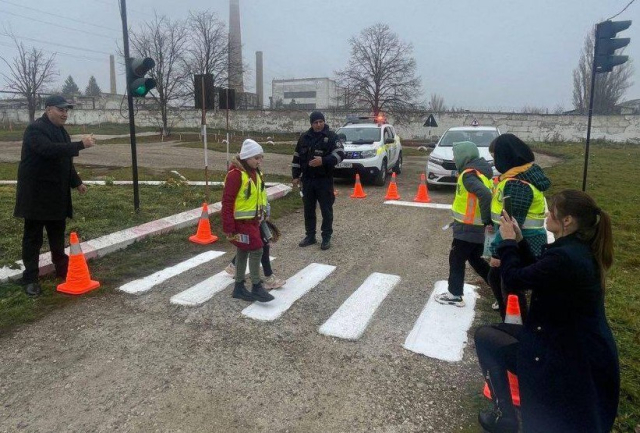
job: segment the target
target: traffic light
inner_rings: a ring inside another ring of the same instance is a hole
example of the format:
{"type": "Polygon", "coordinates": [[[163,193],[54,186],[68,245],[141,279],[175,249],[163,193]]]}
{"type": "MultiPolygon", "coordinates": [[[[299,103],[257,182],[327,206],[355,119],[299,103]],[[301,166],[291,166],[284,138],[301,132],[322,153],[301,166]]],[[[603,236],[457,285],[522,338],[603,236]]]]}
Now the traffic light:
{"type": "Polygon", "coordinates": [[[150,58],[130,58],[128,78],[128,90],[133,97],[145,97],[150,90],[156,87],[156,81],[152,78],[146,78],[145,76],[155,65],[155,61],[150,58]]]}
{"type": "Polygon", "coordinates": [[[594,64],[596,73],[602,73],[611,72],[614,66],[620,65],[624,63],[628,60],[628,56],[624,55],[614,55],[615,51],[628,45],[631,38],[615,38],[617,33],[630,27],[632,20],[620,21],[612,21],[608,20],[597,24],[595,36],[595,60],[594,64]]]}

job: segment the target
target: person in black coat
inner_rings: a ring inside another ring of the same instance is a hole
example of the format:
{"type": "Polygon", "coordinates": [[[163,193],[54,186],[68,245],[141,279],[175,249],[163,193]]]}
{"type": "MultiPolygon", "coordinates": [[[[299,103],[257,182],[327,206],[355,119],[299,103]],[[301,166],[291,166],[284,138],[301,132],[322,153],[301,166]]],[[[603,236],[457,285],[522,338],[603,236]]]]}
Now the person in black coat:
{"type": "Polygon", "coordinates": [[[46,228],[53,262],[57,277],[66,278],[68,258],[64,251],[64,240],[67,217],[72,218],[71,188],[75,188],[83,195],[88,188],[83,184],[74,167],[72,158],[79,155],[79,151],[95,144],[93,136],[84,136],[80,142],[72,142],[64,127],[68,114],[68,110],[74,107],[61,96],[49,96],[45,102],[45,113],[26,128],[24,135],[19,166],[15,209],[14,217],[24,218],[24,229],[22,243],[22,259],[25,267],[22,279],[26,294],[30,296],[38,296],[42,292],[38,282],[39,266],[39,254],[43,241],[43,228],[46,228]]]}
{"type": "Polygon", "coordinates": [[[297,143],[292,161],[292,184],[297,187],[302,181],[302,190],[304,207],[305,229],[305,238],[299,243],[299,247],[305,247],[316,243],[316,202],[320,207],[322,218],[321,233],[322,237],[321,250],[330,249],[332,232],[334,194],[333,177],[333,168],[344,159],[344,152],[342,143],[325,122],[325,116],[319,111],[315,111],[310,114],[311,128],[301,135],[297,143]]]}
{"type": "Polygon", "coordinates": [[[518,424],[511,398],[507,376],[507,369],[518,376],[521,404],[522,430],[526,433],[560,433],[609,432],[613,426],[618,406],[620,381],[617,348],[606,318],[604,303],[605,273],[612,264],[613,252],[610,217],[585,192],[566,190],[553,197],[546,226],[556,236],[556,241],[545,247],[537,262],[526,243],[515,219],[503,213],[500,229],[503,239],[497,250],[501,261],[501,274],[508,288],[515,287],[531,291],[531,305],[524,325],[500,324],[480,327],[475,334],[476,349],[481,367],[494,398],[494,410],[479,413],[479,422],[488,432],[517,432],[518,424]]]}

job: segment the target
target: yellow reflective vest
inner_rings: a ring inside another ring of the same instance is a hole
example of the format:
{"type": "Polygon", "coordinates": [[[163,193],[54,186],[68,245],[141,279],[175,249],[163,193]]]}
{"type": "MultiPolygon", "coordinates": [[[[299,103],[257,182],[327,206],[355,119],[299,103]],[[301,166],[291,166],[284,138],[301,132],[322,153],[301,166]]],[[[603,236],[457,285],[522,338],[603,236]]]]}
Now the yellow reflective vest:
{"type": "Polygon", "coordinates": [[[533,195],[533,200],[528,210],[524,223],[521,228],[524,229],[544,228],[545,210],[545,199],[543,193],[530,183],[516,178],[506,178],[499,183],[495,189],[491,207],[492,219],[495,223],[499,223],[503,208],[504,189],[508,181],[522,182],[531,188],[533,195]]]}
{"type": "Polygon", "coordinates": [[[470,225],[480,226],[484,225],[481,217],[480,206],[477,196],[466,189],[463,182],[463,176],[469,172],[475,172],[484,185],[491,191],[492,189],[492,183],[488,178],[478,171],[473,169],[466,169],[458,176],[454,201],[452,207],[452,215],[455,220],[462,223],[470,225]]]}
{"type": "Polygon", "coordinates": [[[241,220],[251,219],[262,216],[263,212],[266,208],[267,202],[267,196],[262,178],[258,172],[256,175],[256,182],[253,181],[248,173],[243,170],[239,170],[241,174],[241,186],[236,197],[234,207],[234,219],[241,220]]]}

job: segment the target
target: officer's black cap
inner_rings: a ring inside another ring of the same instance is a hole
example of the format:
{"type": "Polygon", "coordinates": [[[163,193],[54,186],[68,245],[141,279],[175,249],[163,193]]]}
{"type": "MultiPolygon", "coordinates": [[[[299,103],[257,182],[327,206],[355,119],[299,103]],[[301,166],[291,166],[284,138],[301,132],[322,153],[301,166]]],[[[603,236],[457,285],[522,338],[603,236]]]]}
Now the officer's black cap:
{"type": "Polygon", "coordinates": [[[68,102],[63,96],[59,95],[50,95],[45,101],[45,107],[54,106],[60,108],[66,108],[73,109],[73,105],[68,102]]]}

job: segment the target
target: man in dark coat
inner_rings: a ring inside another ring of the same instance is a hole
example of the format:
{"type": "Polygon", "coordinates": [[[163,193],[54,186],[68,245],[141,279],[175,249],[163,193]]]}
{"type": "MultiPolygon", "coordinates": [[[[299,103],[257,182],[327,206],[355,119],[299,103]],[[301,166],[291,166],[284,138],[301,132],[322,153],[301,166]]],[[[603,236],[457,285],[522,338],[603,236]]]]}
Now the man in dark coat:
{"type": "Polygon", "coordinates": [[[71,188],[77,189],[81,195],[88,191],[74,168],[72,158],[79,155],[79,151],[95,144],[93,136],[83,136],[82,141],[72,142],[64,127],[69,109],[74,108],[61,96],[49,96],[45,102],[45,113],[26,128],[24,135],[18,174],[16,202],[14,217],[24,218],[24,229],[22,243],[22,258],[25,268],[22,279],[26,294],[30,296],[37,296],[41,294],[41,288],[38,282],[40,249],[43,242],[43,228],[46,228],[53,262],[57,277],[66,278],[68,258],[64,251],[64,240],[67,217],[72,218],[71,188]]]}
{"type": "Polygon", "coordinates": [[[316,243],[316,202],[319,204],[322,216],[321,233],[322,237],[321,250],[329,250],[332,231],[334,194],[333,177],[333,168],[344,159],[344,151],[342,143],[326,124],[324,115],[319,111],[315,111],[310,114],[311,128],[302,135],[297,143],[292,162],[292,175],[294,187],[302,181],[302,190],[304,207],[305,227],[306,237],[300,242],[299,247],[305,247],[316,243]]]}

